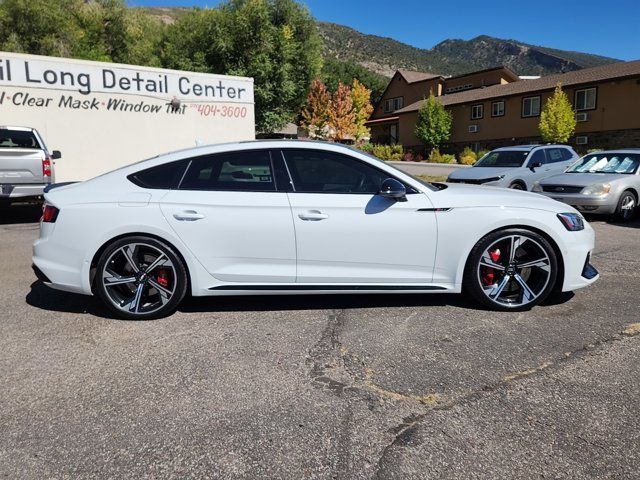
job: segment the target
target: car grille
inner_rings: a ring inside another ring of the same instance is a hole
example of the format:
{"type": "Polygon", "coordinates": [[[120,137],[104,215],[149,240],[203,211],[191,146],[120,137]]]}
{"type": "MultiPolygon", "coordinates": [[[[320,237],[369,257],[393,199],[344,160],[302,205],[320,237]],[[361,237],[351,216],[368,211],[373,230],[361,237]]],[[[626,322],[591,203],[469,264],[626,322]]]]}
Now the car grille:
{"type": "Polygon", "coordinates": [[[577,193],[581,192],[584,187],[582,186],[555,185],[543,185],[543,192],[560,193],[577,193]]]}
{"type": "Polygon", "coordinates": [[[464,180],[451,179],[447,181],[450,183],[456,183],[469,184],[473,184],[478,185],[483,183],[487,180],[464,179],[466,180],[464,180]]]}

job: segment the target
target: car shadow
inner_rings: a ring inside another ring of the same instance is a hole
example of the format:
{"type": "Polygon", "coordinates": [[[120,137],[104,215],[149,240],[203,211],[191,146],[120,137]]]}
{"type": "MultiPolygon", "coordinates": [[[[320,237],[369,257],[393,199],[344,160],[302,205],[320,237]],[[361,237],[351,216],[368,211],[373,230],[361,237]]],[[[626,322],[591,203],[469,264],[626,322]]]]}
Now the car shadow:
{"type": "Polygon", "coordinates": [[[0,225],[23,224],[38,222],[42,214],[42,208],[41,204],[35,203],[26,203],[24,204],[0,205],[0,225]]]}
{"type": "Polygon", "coordinates": [[[31,284],[29,293],[26,295],[25,300],[28,305],[44,310],[58,312],[82,314],[90,314],[98,317],[114,319],[115,318],[101,303],[96,297],[76,294],[53,289],[49,287],[39,280],[31,284]]]}

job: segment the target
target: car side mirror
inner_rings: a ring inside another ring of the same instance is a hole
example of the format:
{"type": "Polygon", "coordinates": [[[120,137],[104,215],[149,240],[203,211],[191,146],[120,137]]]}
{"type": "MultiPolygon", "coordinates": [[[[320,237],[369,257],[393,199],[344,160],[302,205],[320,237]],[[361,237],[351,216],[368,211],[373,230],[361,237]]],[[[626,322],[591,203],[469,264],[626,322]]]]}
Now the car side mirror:
{"type": "Polygon", "coordinates": [[[542,165],[542,163],[540,162],[535,162],[531,164],[530,164],[529,168],[533,171],[535,171],[535,169],[541,167],[542,165]]]}
{"type": "Polygon", "coordinates": [[[59,159],[62,157],[61,152],[57,150],[53,150],[51,153],[51,158],[54,160],[59,159]]]}
{"type": "Polygon", "coordinates": [[[404,185],[396,179],[392,178],[388,178],[382,182],[381,188],[379,194],[384,197],[396,200],[403,199],[406,195],[406,189],[404,185]]]}

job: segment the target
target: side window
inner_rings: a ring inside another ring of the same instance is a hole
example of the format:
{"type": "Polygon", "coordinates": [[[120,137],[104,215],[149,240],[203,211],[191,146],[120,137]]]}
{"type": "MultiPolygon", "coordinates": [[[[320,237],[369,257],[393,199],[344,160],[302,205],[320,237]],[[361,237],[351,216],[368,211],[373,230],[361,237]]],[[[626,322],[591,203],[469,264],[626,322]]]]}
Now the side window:
{"type": "Polygon", "coordinates": [[[573,151],[566,148],[562,148],[564,149],[561,149],[564,159],[565,160],[571,160],[575,158],[574,152],[573,151]]]}
{"type": "Polygon", "coordinates": [[[179,187],[182,190],[233,191],[276,191],[271,159],[268,151],[254,151],[231,152],[199,157],[193,159],[179,187]]]}
{"type": "Polygon", "coordinates": [[[301,149],[297,150],[282,150],[291,174],[296,192],[317,193],[334,193],[377,194],[380,190],[381,184],[389,175],[359,160],[343,155],[325,151],[301,149]]]}
{"type": "Polygon", "coordinates": [[[552,163],[561,162],[565,160],[565,158],[562,152],[566,150],[565,149],[555,148],[549,148],[551,149],[547,149],[547,154],[549,163],[552,163]]]}
{"type": "Polygon", "coordinates": [[[529,160],[528,165],[529,166],[533,165],[535,163],[539,163],[543,165],[547,163],[545,154],[544,149],[539,149],[535,151],[534,151],[529,160]]]}
{"type": "Polygon", "coordinates": [[[169,189],[176,188],[178,183],[182,177],[185,169],[190,161],[187,159],[160,165],[132,174],[127,177],[131,182],[140,187],[151,189],[169,189]]]}

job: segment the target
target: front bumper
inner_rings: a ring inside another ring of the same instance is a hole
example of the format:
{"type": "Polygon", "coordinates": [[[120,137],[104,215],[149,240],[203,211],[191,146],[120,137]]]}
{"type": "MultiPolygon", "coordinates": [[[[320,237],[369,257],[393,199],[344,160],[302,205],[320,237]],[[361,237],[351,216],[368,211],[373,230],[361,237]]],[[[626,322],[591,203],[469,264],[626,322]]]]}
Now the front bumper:
{"type": "Polygon", "coordinates": [[[0,199],[12,199],[43,196],[43,191],[46,186],[45,184],[0,184],[0,199]]]}
{"type": "Polygon", "coordinates": [[[554,200],[570,205],[582,213],[605,214],[613,214],[617,206],[617,199],[611,194],[599,196],[591,196],[579,194],[563,194],[548,192],[538,192],[554,200]]]}
{"type": "Polygon", "coordinates": [[[591,259],[591,254],[595,247],[595,231],[585,222],[585,229],[578,232],[568,232],[561,247],[564,266],[564,279],[562,287],[563,292],[571,291],[586,287],[593,283],[599,278],[599,274],[595,267],[590,263],[591,259]]]}

